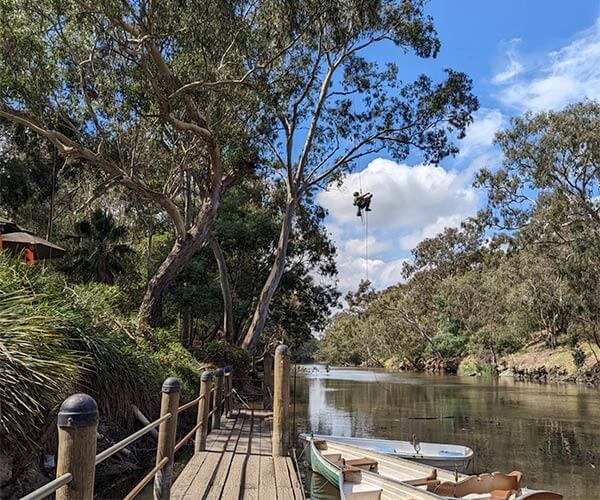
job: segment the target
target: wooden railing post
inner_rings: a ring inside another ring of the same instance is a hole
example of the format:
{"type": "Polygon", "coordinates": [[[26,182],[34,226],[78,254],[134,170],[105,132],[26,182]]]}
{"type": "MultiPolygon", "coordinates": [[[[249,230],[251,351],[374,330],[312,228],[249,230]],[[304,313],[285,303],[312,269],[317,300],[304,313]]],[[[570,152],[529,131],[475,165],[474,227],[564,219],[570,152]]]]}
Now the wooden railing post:
{"type": "Polygon", "coordinates": [[[58,453],[56,474],[58,478],[66,473],[73,475],[71,481],[56,491],[56,500],[92,500],[94,492],[95,464],[97,439],[97,430],[99,414],[97,405],[94,399],[86,394],[75,394],[64,400],[60,408],[57,424],[58,428],[58,453]]]}
{"type": "Polygon", "coordinates": [[[220,425],[222,412],[223,384],[224,375],[224,371],[222,368],[218,368],[215,372],[216,382],[216,389],[214,393],[214,397],[213,410],[214,408],[213,418],[212,423],[213,421],[212,429],[220,429],[220,425]]]}
{"type": "Polygon", "coordinates": [[[212,372],[208,371],[204,371],[201,377],[200,392],[201,399],[198,404],[197,424],[203,423],[196,432],[195,439],[195,452],[204,451],[206,448],[206,440],[208,431],[209,419],[210,395],[211,397],[212,372]]]}
{"type": "Polygon", "coordinates": [[[289,400],[290,394],[289,383],[290,363],[289,350],[286,345],[279,345],[275,352],[274,377],[273,414],[272,457],[285,456],[287,453],[287,431],[289,407],[289,400]]]}
{"type": "Polygon", "coordinates": [[[263,400],[265,409],[272,409],[273,393],[273,356],[268,352],[263,355],[263,400]]]}
{"type": "Polygon", "coordinates": [[[232,418],[232,391],[233,387],[232,382],[232,367],[227,365],[224,369],[224,383],[225,405],[225,414],[227,418],[232,418]]]}
{"type": "Polygon", "coordinates": [[[172,417],[160,424],[156,460],[157,466],[166,456],[168,459],[167,463],[156,473],[154,480],[154,499],[159,500],[168,499],[170,495],[173,468],[174,454],[174,449],[176,442],[177,418],[177,413],[179,405],[180,393],[180,381],[176,378],[172,377],[166,379],[162,386],[162,391],[160,417],[170,413],[172,417]]]}

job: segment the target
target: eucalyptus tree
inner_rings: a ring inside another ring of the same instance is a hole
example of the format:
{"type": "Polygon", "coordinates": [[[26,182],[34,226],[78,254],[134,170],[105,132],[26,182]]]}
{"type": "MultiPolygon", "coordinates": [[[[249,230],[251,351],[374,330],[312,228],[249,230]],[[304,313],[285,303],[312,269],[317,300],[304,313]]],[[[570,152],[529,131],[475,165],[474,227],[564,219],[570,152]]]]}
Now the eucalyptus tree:
{"type": "Polygon", "coordinates": [[[65,158],[78,161],[102,175],[104,187],[116,184],[159,206],[174,228],[176,238],[172,250],[151,279],[140,308],[140,320],[154,324],[159,320],[164,292],[191,256],[209,239],[210,227],[225,190],[235,180],[236,172],[260,153],[275,175],[281,174],[287,190],[285,210],[272,268],[259,295],[253,318],[242,344],[251,349],[263,331],[271,299],[283,275],[291,230],[298,205],[305,196],[350,168],[362,157],[384,151],[401,160],[415,147],[423,152],[424,161],[436,161],[456,151],[450,136],[463,133],[477,104],[468,77],[448,69],[445,81],[437,84],[423,75],[410,84],[402,83],[396,63],[378,64],[367,56],[376,44],[386,52],[393,48],[422,57],[435,57],[441,47],[431,18],[423,13],[423,0],[314,1],[286,2],[279,0],[186,2],[61,0],[57,1],[0,0],[0,118],[25,127],[50,141],[65,158]]]}
{"type": "MultiPolygon", "coordinates": [[[[503,151],[504,159],[502,167],[495,171],[483,170],[478,177],[479,184],[487,188],[490,208],[496,226],[517,234],[515,245],[527,247],[540,256],[539,261],[549,259],[555,270],[553,300],[551,313],[543,306],[546,318],[550,313],[552,319],[547,326],[550,332],[557,333],[567,328],[567,317],[571,323],[576,318],[591,341],[600,346],[600,305],[597,299],[600,288],[598,269],[600,261],[600,137],[600,104],[596,102],[583,102],[564,109],[516,118],[509,129],[498,134],[496,141],[503,151]],[[565,316],[565,307],[571,310],[571,314],[565,316]]],[[[546,274],[546,280],[536,282],[537,287],[546,287],[545,295],[552,289],[546,286],[552,275],[546,274]]]]}
{"type": "MultiPolygon", "coordinates": [[[[210,84],[240,71],[244,63],[237,55],[239,45],[247,43],[246,31],[253,2],[185,2],[60,0],[56,1],[0,0],[0,119],[28,129],[49,141],[68,162],[75,162],[99,175],[98,193],[115,185],[123,187],[142,199],[159,207],[174,229],[176,237],[171,251],[150,280],[138,314],[143,323],[156,324],[160,318],[165,291],[187,261],[207,240],[211,224],[224,192],[233,181],[244,157],[254,151],[252,140],[256,101],[243,86],[229,86],[214,93],[210,84]],[[193,85],[199,79],[207,85],[193,85]]],[[[263,46],[256,64],[274,56],[270,46],[263,46]]]]}
{"type": "MultiPolygon", "coordinates": [[[[445,80],[437,84],[423,74],[411,83],[403,83],[395,59],[397,55],[410,52],[421,58],[436,57],[441,46],[431,18],[424,13],[424,0],[370,0],[359,2],[344,0],[322,2],[310,1],[273,4],[268,15],[278,20],[268,25],[268,36],[285,41],[289,48],[272,63],[261,87],[264,121],[276,126],[274,133],[263,138],[268,161],[273,169],[284,181],[286,188],[286,206],[271,271],[260,292],[252,320],[242,344],[251,350],[262,334],[272,298],[286,269],[286,256],[296,210],[303,197],[326,185],[354,167],[361,158],[378,153],[388,154],[397,160],[405,159],[413,150],[420,150],[424,161],[436,162],[457,150],[452,142],[452,135],[462,135],[478,103],[471,93],[471,81],[463,74],[447,69],[445,80]]],[[[249,84],[246,72],[237,80],[249,84]]]]}

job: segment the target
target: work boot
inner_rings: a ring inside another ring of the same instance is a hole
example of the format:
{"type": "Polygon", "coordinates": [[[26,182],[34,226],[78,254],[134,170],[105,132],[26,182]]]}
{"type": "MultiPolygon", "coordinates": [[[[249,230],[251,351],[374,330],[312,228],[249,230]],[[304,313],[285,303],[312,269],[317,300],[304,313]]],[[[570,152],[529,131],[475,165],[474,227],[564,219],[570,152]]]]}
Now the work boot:
{"type": "Polygon", "coordinates": [[[361,215],[361,211],[362,210],[358,209],[357,214],[358,217],[362,216],[361,215]]]}
{"type": "Polygon", "coordinates": [[[373,211],[369,208],[364,209],[368,212],[373,211]]]}

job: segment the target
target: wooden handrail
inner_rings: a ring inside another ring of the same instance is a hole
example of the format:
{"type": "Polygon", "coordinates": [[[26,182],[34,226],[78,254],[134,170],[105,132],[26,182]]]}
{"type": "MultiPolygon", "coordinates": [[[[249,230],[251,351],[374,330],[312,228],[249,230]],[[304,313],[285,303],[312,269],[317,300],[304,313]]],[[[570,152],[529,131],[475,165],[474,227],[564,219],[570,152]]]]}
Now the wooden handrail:
{"type": "Polygon", "coordinates": [[[201,451],[205,447],[206,435],[210,428],[218,428],[218,424],[215,420],[220,416],[224,404],[228,416],[231,409],[232,385],[232,375],[231,368],[227,366],[226,370],[218,369],[220,380],[211,388],[212,372],[206,372],[202,375],[200,396],[178,407],[180,386],[180,382],[173,378],[165,380],[162,390],[161,416],[147,425],[96,455],[96,430],[98,419],[97,405],[90,396],[83,394],[74,395],[66,400],[61,407],[62,417],[59,412],[59,457],[63,456],[63,474],[52,481],[23,497],[21,500],[41,500],[54,493],[64,499],[65,489],[76,491],[83,486],[86,491],[85,498],[92,498],[95,467],[160,425],[156,464],[124,498],[131,500],[156,476],[154,497],[166,498],[169,494],[174,453],[195,436],[195,451],[201,451]],[[198,409],[197,423],[179,442],[175,442],[175,437],[178,414],[197,405],[198,409]],[[61,428],[70,428],[81,429],[78,447],[83,446],[87,449],[83,466],[73,453],[75,450],[65,441],[61,441],[61,428]],[[160,491],[156,490],[157,481],[160,485],[160,491]],[[209,411],[209,405],[214,407],[209,411]],[[78,412],[72,413],[73,408],[78,412]]]}
{"type": "Polygon", "coordinates": [[[175,446],[175,452],[176,452],[187,442],[204,423],[203,419],[195,425],[190,432],[183,437],[175,446]]]}
{"type": "Polygon", "coordinates": [[[131,500],[137,496],[143,489],[153,478],[156,473],[168,462],[168,457],[165,457],[132,489],[124,499],[125,500],[131,500]]]}
{"type": "Polygon", "coordinates": [[[25,496],[20,499],[23,500],[41,500],[54,493],[60,488],[65,485],[69,483],[72,479],[72,475],[70,473],[66,473],[57,478],[32,492],[25,496]]]}
{"type": "Polygon", "coordinates": [[[96,466],[114,454],[120,451],[127,446],[151,431],[153,429],[158,426],[163,422],[170,419],[172,415],[169,413],[152,422],[148,425],[103,451],[96,456],[95,462],[96,466]]]}
{"type": "Polygon", "coordinates": [[[200,400],[204,398],[204,396],[202,395],[197,398],[183,405],[178,409],[178,413],[180,413],[188,409],[197,404],[200,400]]]}

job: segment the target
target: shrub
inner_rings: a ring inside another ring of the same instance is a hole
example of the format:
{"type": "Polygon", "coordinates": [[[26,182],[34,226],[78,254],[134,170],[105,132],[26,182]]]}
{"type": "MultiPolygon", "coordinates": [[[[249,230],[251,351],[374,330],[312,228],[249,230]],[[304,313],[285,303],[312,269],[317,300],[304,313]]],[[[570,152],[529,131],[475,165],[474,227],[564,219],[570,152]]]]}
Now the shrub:
{"type": "Polygon", "coordinates": [[[151,358],[162,367],[164,377],[171,376],[179,378],[182,384],[182,391],[181,398],[183,402],[197,397],[200,381],[201,372],[202,372],[200,365],[194,357],[181,343],[179,339],[179,335],[177,331],[165,329],[158,329],[154,331],[154,338],[156,342],[151,358]]]}
{"type": "Polygon", "coordinates": [[[250,367],[251,359],[249,354],[245,349],[231,344],[223,340],[209,342],[205,344],[199,349],[195,353],[197,359],[206,363],[211,363],[217,366],[221,367],[229,365],[233,367],[234,373],[239,376],[247,373],[250,367]]]}
{"type": "Polygon", "coordinates": [[[26,452],[35,442],[47,417],[55,411],[66,396],[74,392],[87,392],[96,399],[102,415],[125,424],[131,416],[131,403],[155,414],[159,403],[160,386],[166,371],[152,356],[149,348],[126,334],[134,326],[119,318],[118,307],[124,299],[117,288],[105,285],[91,284],[70,287],[60,274],[38,267],[30,268],[0,252],[0,380],[0,400],[2,404],[0,415],[0,433],[7,438],[1,442],[12,452],[26,452]]]}
{"type": "Polygon", "coordinates": [[[577,346],[571,350],[573,361],[577,369],[578,369],[582,368],[585,362],[586,358],[586,354],[581,348],[577,346]]]}

